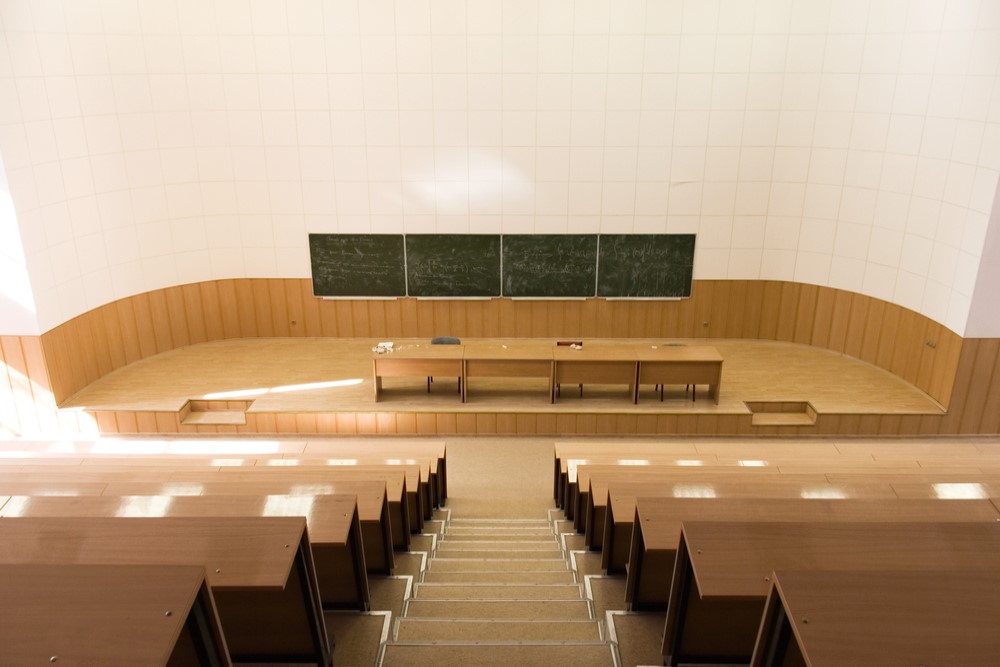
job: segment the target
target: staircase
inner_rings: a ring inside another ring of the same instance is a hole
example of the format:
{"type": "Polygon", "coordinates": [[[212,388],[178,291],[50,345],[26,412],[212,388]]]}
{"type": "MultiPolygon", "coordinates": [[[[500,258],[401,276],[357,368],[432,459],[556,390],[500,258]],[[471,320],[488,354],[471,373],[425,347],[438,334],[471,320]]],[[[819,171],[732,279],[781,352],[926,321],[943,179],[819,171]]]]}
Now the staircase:
{"type": "Polygon", "coordinates": [[[547,519],[453,519],[447,520],[426,567],[414,585],[412,596],[404,602],[402,615],[395,620],[391,635],[381,652],[379,662],[382,667],[443,667],[474,664],[486,667],[551,667],[564,664],[579,667],[610,667],[616,664],[611,645],[606,640],[603,624],[594,618],[594,609],[558,540],[553,524],[547,519]]]}

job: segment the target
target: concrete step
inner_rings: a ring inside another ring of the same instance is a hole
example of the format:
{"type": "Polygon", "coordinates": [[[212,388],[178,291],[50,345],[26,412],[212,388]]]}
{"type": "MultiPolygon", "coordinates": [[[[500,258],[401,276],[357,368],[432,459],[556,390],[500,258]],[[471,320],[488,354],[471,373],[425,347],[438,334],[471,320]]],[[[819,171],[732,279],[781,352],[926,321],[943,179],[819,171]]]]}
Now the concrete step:
{"type": "Polygon", "coordinates": [[[571,584],[576,583],[573,573],[567,569],[559,571],[517,571],[451,572],[427,571],[423,577],[423,583],[464,584],[469,583],[522,584],[571,584]]]}
{"type": "Polygon", "coordinates": [[[452,646],[437,646],[394,644],[387,645],[381,664],[385,667],[442,667],[454,665],[475,665],[479,667],[549,667],[567,665],[578,667],[608,667],[614,663],[610,645],[603,643],[576,643],[572,644],[527,645],[483,644],[452,646]]]}
{"type": "Polygon", "coordinates": [[[556,542],[555,536],[551,533],[517,533],[501,531],[448,531],[443,537],[444,541],[460,540],[463,541],[506,541],[513,542],[517,541],[538,542],[556,542]]]}
{"type": "Polygon", "coordinates": [[[477,558],[466,555],[459,557],[445,558],[439,556],[430,560],[428,564],[428,571],[441,572],[471,572],[494,571],[569,571],[569,565],[566,560],[560,557],[547,558],[517,559],[497,558],[495,554],[490,554],[494,557],[484,558],[477,558]]]}
{"type": "Polygon", "coordinates": [[[419,583],[414,586],[414,600],[475,600],[480,599],[501,600],[579,600],[583,598],[581,586],[576,584],[451,584],[419,583]]]}
{"type": "Polygon", "coordinates": [[[466,547],[441,544],[434,555],[439,558],[478,558],[518,560],[527,559],[552,558],[561,557],[561,550],[554,546],[546,548],[498,548],[492,549],[479,546],[470,546],[466,547]]]}
{"type": "Polygon", "coordinates": [[[600,641],[602,637],[599,621],[580,620],[564,621],[515,621],[447,619],[436,620],[405,618],[398,618],[395,627],[395,641],[416,643],[437,642],[498,642],[571,641],[600,641]]]}
{"type": "Polygon", "coordinates": [[[403,616],[413,618],[504,619],[530,620],[535,619],[560,619],[592,620],[589,602],[582,600],[487,600],[483,599],[467,600],[430,600],[412,599],[407,602],[403,616]]]}

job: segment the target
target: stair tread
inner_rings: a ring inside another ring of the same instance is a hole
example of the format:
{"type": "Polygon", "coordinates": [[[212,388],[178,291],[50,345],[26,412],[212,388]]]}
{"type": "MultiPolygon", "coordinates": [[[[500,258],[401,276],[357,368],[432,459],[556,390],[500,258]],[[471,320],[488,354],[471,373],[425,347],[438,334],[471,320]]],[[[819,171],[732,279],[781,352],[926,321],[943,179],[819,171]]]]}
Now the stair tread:
{"type": "Polygon", "coordinates": [[[405,617],[487,619],[590,619],[590,604],[585,600],[431,600],[412,599],[407,603],[405,617]]]}
{"type": "Polygon", "coordinates": [[[601,639],[600,624],[595,620],[514,620],[419,619],[399,618],[396,627],[396,641],[527,641],[595,641],[601,639]]]}
{"type": "Polygon", "coordinates": [[[584,643],[545,645],[511,645],[482,643],[475,645],[449,646],[430,646],[395,644],[387,645],[382,665],[388,667],[403,665],[410,667],[439,667],[445,664],[475,664],[484,667],[508,667],[513,664],[523,667],[548,667],[561,664],[571,664],[577,667],[606,667],[614,663],[610,648],[608,644],[584,643]]]}
{"type": "Polygon", "coordinates": [[[551,600],[578,600],[582,598],[580,584],[483,584],[475,583],[453,584],[420,583],[415,586],[414,599],[456,600],[487,599],[532,600],[540,599],[551,600]]]}

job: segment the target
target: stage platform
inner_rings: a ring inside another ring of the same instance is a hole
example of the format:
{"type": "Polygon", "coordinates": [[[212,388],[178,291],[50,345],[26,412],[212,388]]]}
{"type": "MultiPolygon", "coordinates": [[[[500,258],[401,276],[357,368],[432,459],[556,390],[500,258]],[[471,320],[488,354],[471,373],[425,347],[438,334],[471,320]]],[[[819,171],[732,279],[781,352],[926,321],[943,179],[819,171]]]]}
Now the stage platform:
{"type": "MultiPolygon", "coordinates": [[[[921,417],[940,417],[944,412],[937,402],[902,379],[865,362],[826,350],[783,342],[722,339],[674,340],[627,339],[627,343],[714,345],[724,360],[719,404],[712,402],[703,386],[694,402],[683,386],[667,386],[662,403],[652,384],[641,386],[637,405],[632,403],[624,386],[587,385],[581,398],[576,387],[565,387],[556,403],[549,403],[546,379],[470,379],[467,402],[461,403],[455,378],[438,378],[429,392],[424,378],[385,378],[380,402],[374,400],[372,365],[374,339],[312,338],[257,338],[213,342],[173,350],[121,368],[85,388],[60,407],[87,411],[95,416],[102,432],[405,433],[583,434],[588,433],[683,433],[738,435],[886,433],[886,418],[904,432],[918,430],[921,417]]],[[[397,348],[419,341],[393,340],[397,348]]]]}

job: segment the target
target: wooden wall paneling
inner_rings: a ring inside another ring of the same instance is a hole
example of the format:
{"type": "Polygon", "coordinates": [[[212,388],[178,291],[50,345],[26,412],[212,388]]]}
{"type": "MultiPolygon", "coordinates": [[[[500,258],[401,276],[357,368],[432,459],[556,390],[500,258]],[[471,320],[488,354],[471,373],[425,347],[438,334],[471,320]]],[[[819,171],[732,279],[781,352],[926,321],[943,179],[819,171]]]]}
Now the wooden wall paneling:
{"type": "Polygon", "coordinates": [[[578,433],[593,433],[596,427],[597,420],[596,419],[596,415],[592,414],[577,414],[576,427],[578,433]]]}
{"type": "Polygon", "coordinates": [[[436,415],[437,429],[437,433],[448,434],[453,434],[457,433],[457,417],[455,413],[440,413],[436,415]]]}
{"type": "Polygon", "coordinates": [[[300,307],[300,322],[303,334],[308,337],[322,337],[322,325],[320,313],[320,303],[323,301],[318,297],[313,296],[312,291],[312,281],[304,280],[298,283],[298,287],[300,294],[298,300],[300,307]]]}
{"type": "MultiPolygon", "coordinates": [[[[226,318],[220,294],[221,281],[209,281],[198,285],[198,302],[200,306],[200,316],[205,333],[205,339],[209,341],[224,340],[227,336],[225,322],[226,318]]],[[[198,314],[189,312],[189,316],[191,320],[197,319],[198,314]]],[[[234,308],[236,303],[230,302],[228,307],[234,308]]],[[[195,299],[191,298],[193,304],[195,299]]]]}
{"type": "Polygon", "coordinates": [[[37,432],[40,426],[34,400],[31,382],[21,343],[21,336],[0,336],[0,346],[11,392],[20,432],[37,432]]]}
{"type": "Polygon", "coordinates": [[[835,301],[836,291],[832,289],[826,288],[818,291],[816,302],[816,313],[813,328],[813,332],[811,341],[811,345],[818,347],[825,348],[829,346],[831,326],[835,301]]]}
{"type": "Polygon", "coordinates": [[[178,420],[177,413],[169,412],[154,412],[155,428],[155,432],[162,433],[177,432],[178,420]]]}
{"type": "Polygon", "coordinates": [[[829,349],[844,353],[850,318],[852,298],[852,293],[837,289],[834,296],[833,311],[830,323],[830,334],[827,345],[829,349]]]}
{"type": "Polygon", "coordinates": [[[509,413],[499,413],[495,415],[496,423],[496,433],[499,435],[513,435],[517,433],[517,422],[516,415],[509,413]]]}
{"type": "Polygon", "coordinates": [[[817,285],[810,285],[802,284],[799,288],[795,314],[794,331],[791,340],[796,343],[807,345],[811,343],[816,315],[817,297],[819,289],[817,285]]]}
{"type": "Polygon", "coordinates": [[[190,344],[199,344],[209,341],[206,325],[206,321],[202,301],[202,293],[199,284],[186,284],[179,287],[180,295],[185,313],[190,344]]]}
{"type": "Polygon", "coordinates": [[[0,432],[8,432],[19,435],[23,429],[18,413],[15,390],[18,382],[15,372],[7,362],[2,343],[0,343],[0,432]]]}
{"type": "Polygon", "coordinates": [[[79,371],[79,375],[83,380],[84,384],[94,381],[100,377],[99,366],[94,357],[95,342],[94,333],[90,326],[89,317],[84,314],[72,320],[72,329],[74,346],[76,350],[76,367],[79,371]]]}
{"type": "Polygon", "coordinates": [[[287,310],[286,315],[288,322],[290,335],[296,337],[301,337],[308,336],[303,302],[303,291],[302,286],[309,281],[295,280],[283,280],[284,295],[287,310]]]}
{"type": "Polygon", "coordinates": [[[314,434],[318,433],[318,425],[316,415],[315,413],[295,413],[295,433],[302,434],[314,434]]]}
{"type": "Polygon", "coordinates": [[[189,346],[192,342],[192,337],[189,326],[184,292],[182,286],[175,286],[163,290],[166,306],[169,328],[172,344],[172,348],[189,346]]]}
{"type": "Polygon", "coordinates": [[[900,316],[892,362],[889,370],[911,383],[915,383],[919,367],[921,349],[926,340],[924,335],[926,318],[906,309],[901,309],[900,316]]]}
{"type": "Polygon", "coordinates": [[[115,363],[111,346],[111,339],[107,334],[107,314],[112,313],[111,309],[102,306],[81,316],[81,323],[89,327],[91,339],[93,343],[91,354],[97,367],[97,378],[102,377],[119,367],[115,363]]]}
{"type": "Polygon", "coordinates": [[[886,302],[878,299],[869,299],[868,311],[866,321],[866,325],[862,337],[863,339],[858,357],[863,360],[874,365],[877,364],[878,352],[885,314],[885,308],[886,302]]]}
{"type": "Polygon", "coordinates": [[[576,434],[576,414],[555,414],[555,433],[562,434],[576,434]]]}
{"type": "Polygon", "coordinates": [[[676,432],[681,435],[693,435],[697,433],[698,427],[698,419],[697,415],[691,414],[678,414],[677,419],[676,432]]]}
{"type": "Polygon", "coordinates": [[[771,340],[776,338],[778,314],[780,307],[781,283],[774,281],[764,281],[762,284],[763,290],[761,294],[759,327],[756,338],[771,340]]]}
{"type": "Polygon", "coordinates": [[[288,337],[292,335],[291,319],[295,319],[290,313],[287,293],[285,287],[286,279],[266,280],[266,285],[268,289],[268,299],[270,310],[270,335],[278,337],[288,337]]]}
{"type": "Polygon", "coordinates": [[[733,281],[714,281],[713,291],[714,297],[711,306],[710,324],[707,335],[712,338],[724,338],[729,327],[728,318],[731,311],[731,300],[733,285],[733,281]]]}
{"type": "MultiPolygon", "coordinates": [[[[993,365],[989,385],[978,390],[985,394],[982,404],[979,433],[994,434],[1000,433],[1000,352],[998,352],[993,365]]],[[[995,347],[1000,343],[999,339],[990,339],[991,344],[995,347]]]]}
{"type": "Polygon", "coordinates": [[[882,415],[878,425],[878,434],[881,436],[891,436],[899,434],[901,415],[882,415]]]}
{"type": "Polygon", "coordinates": [[[257,321],[258,316],[255,310],[255,301],[253,283],[247,279],[233,279],[232,286],[234,291],[237,320],[238,337],[258,337],[257,321]]]}
{"type": "Polygon", "coordinates": [[[844,351],[848,355],[855,358],[860,358],[864,340],[864,333],[866,329],[870,302],[872,301],[871,297],[859,294],[852,294],[844,351]]]}
{"type": "Polygon", "coordinates": [[[353,324],[353,300],[334,300],[328,302],[334,313],[333,322],[334,327],[332,331],[323,333],[328,336],[349,337],[355,336],[353,324]]]}
{"type": "Polygon", "coordinates": [[[175,347],[171,331],[171,324],[164,289],[147,292],[147,301],[152,323],[152,333],[156,354],[171,350],[175,347]]]}
{"type": "Polygon", "coordinates": [[[519,413],[515,415],[515,433],[519,435],[530,435],[536,433],[536,415],[532,413],[519,413]]]}
{"type": "Polygon", "coordinates": [[[652,329],[647,323],[649,319],[648,314],[657,307],[657,302],[628,302],[629,337],[647,338],[656,335],[650,330],[652,329]]]}
{"type": "Polygon", "coordinates": [[[962,347],[963,339],[953,332],[943,329],[940,333],[935,350],[935,360],[927,390],[929,394],[945,407],[949,407],[956,370],[962,347]]]}
{"type": "MultiPolygon", "coordinates": [[[[240,297],[236,279],[224,279],[216,282],[216,289],[218,312],[221,321],[223,336],[226,339],[238,338],[242,336],[243,332],[240,309],[240,297]]],[[[202,292],[205,297],[206,312],[211,312],[209,308],[210,302],[208,298],[209,294],[202,292]]]]}
{"type": "Polygon", "coordinates": [[[677,327],[675,336],[680,337],[694,337],[696,328],[700,328],[702,322],[697,320],[696,303],[701,291],[700,284],[692,287],[692,297],[671,303],[676,306],[677,314],[676,325],[677,327]]]}
{"type": "Polygon", "coordinates": [[[547,414],[544,413],[535,415],[535,433],[542,435],[555,434],[556,432],[556,416],[553,414],[547,414]]]}
{"type": "Polygon", "coordinates": [[[692,290],[693,297],[692,300],[694,308],[694,327],[692,333],[693,337],[698,338],[708,337],[712,327],[713,301],[716,299],[717,285],[716,281],[705,281],[699,284],[699,287],[696,298],[692,290]]]}
{"type": "Polygon", "coordinates": [[[938,425],[938,433],[960,433],[960,427],[962,423],[970,390],[975,361],[981,339],[966,339],[963,344],[956,375],[948,413],[942,417],[938,425]]]}
{"type": "Polygon", "coordinates": [[[373,336],[372,325],[370,319],[370,314],[368,306],[369,301],[361,300],[349,301],[351,308],[351,324],[352,336],[362,338],[368,338],[373,336]]]}
{"type": "MultiPolygon", "coordinates": [[[[473,426],[473,432],[484,435],[494,435],[498,433],[497,424],[497,415],[493,413],[479,413],[474,415],[475,419],[473,426]]],[[[460,424],[459,432],[467,432],[460,424]]]]}
{"type": "Polygon", "coordinates": [[[881,332],[876,359],[874,363],[878,366],[887,370],[891,370],[899,324],[901,308],[895,304],[887,303],[884,309],[882,321],[881,332]]]}
{"type": "Polygon", "coordinates": [[[131,434],[139,432],[138,420],[135,412],[129,411],[115,411],[115,417],[118,427],[118,432],[131,434]]]}
{"type": "Polygon", "coordinates": [[[794,340],[797,321],[801,284],[792,282],[782,282],[781,286],[775,333],[775,340],[790,342],[794,340]]]}
{"type": "Polygon", "coordinates": [[[51,388],[40,337],[30,336],[19,337],[26,375],[29,379],[29,383],[34,409],[39,425],[43,432],[55,432],[59,426],[58,411],[54,396],[51,388]]]}
{"type": "Polygon", "coordinates": [[[322,337],[333,337],[337,335],[337,319],[336,302],[332,300],[320,300],[318,304],[320,335],[322,337]]]}
{"type": "Polygon", "coordinates": [[[89,382],[83,358],[88,352],[85,347],[86,340],[75,336],[79,321],[75,319],[69,323],[56,340],[60,351],[58,364],[58,368],[62,381],[62,386],[66,393],[61,395],[59,401],[67,398],[89,382]]]}
{"type": "Polygon", "coordinates": [[[969,388],[964,402],[962,418],[958,428],[961,433],[981,433],[985,407],[990,388],[999,378],[994,378],[998,360],[998,349],[1000,349],[1000,339],[978,339],[972,370],[969,381],[969,388]]]}
{"type": "Polygon", "coordinates": [[[387,333],[388,329],[386,321],[386,312],[385,305],[388,301],[376,300],[372,300],[367,303],[369,329],[366,336],[383,339],[388,337],[387,333]]]}
{"type": "Polygon", "coordinates": [[[937,348],[944,327],[934,322],[926,320],[924,334],[925,339],[924,344],[919,347],[919,358],[917,365],[915,385],[927,391],[931,384],[935,362],[938,355],[937,348]]]}
{"type": "Polygon", "coordinates": [[[747,308],[748,294],[748,282],[744,280],[737,281],[727,281],[730,285],[728,307],[728,311],[725,316],[726,326],[723,337],[728,338],[744,338],[746,329],[744,314],[747,308]]]}
{"type": "Polygon", "coordinates": [[[297,424],[296,415],[289,413],[274,413],[274,418],[275,432],[281,434],[292,434],[297,433],[297,424]]]}
{"type": "Polygon", "coordinates": [[[920,434],[921,420],[921,415],[901,415],[899,419],[899,424],[897,428],[897,432],[893,435],[906,436],[916,436],[920,434]]]}
{"type": "Polygon", "coordinates": [[[252,302],[254,336],[269,337],[276,335],[273,329],[273,322],[271,296],[271,291],[269,287],[273,281],[259,278],[245,280],[249,285],[252,302]]]}

